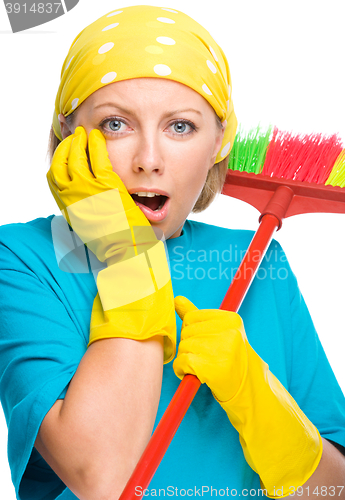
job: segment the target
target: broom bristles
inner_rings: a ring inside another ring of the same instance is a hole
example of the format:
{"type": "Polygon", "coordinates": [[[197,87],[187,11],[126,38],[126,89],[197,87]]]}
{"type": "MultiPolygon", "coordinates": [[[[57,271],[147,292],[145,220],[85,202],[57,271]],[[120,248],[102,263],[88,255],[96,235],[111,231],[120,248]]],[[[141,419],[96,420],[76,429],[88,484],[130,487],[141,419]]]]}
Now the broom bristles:
{"type": "Polygon", "coordinates": [[[325,184],[334,186],[345,187],[345,148],[340,154],[336,160],[333,168],[330,175],[325,184]]]}
{"type": "Polygon", "coordinates": [[[261,174],[272,177],[276,177],[311,183],[339,185],[345,188],[345,152],[340,137],[336,134],[325,136],[320,133],[306,134],[295,134],[291,132],[281,131],[275,126],[271,139],[272,126],[264,133],[260,126],[244,135],[241,129],[236,137],[229,161],[229,168],[236,170],[261,174]]]}
{"type": "Polygon", "coordinates": [[[255,129],[250,130],[247,135],[239,127],[229,159],[229,168],[234,170],[250,172],[257,174],[261,172],[264,163],[268,145],[270,141],[271,131],[272,133],[272,127],[270,127],[265,131],[259,126],[255,129]]]}
{"type": "Polygon", "coordinates": [[[303,135],[280,131],[275,127],[272,140],[269,145],[262,174],[305,182],[324,184],[329,176],[336,159],[343,149],[340,138],[335,134],[328,136],[324,136],[321,134],[307,134],[303,135]]]}

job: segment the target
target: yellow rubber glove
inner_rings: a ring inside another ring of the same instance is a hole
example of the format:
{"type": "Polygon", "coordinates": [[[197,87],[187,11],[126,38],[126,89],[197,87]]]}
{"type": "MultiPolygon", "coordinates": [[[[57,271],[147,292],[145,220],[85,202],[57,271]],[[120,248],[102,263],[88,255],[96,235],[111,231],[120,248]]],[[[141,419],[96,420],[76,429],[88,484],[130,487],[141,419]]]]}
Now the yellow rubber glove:
{"type": "Polygon", "coordinates": [[[276,498],[289,495],[308,480],[315,470],[321,458],[322,452],[322,441],[318,431],[301,410],[292,397],[270,371],[268,365],[257,355],[248,342],[241,317],[236,313],[220,310],[199,310],[185,297],[180,296],[175,298],[175,310],[183,321],[178,353],[173,365],[175,373],[181,380],[185,374],[195,374],[202,383],[208,384],[215,398],[226,412],[230,421],[239,433],[240,442],[247,462],[260,477],[262,488],[267,490],[268,497],[276,498]]]}
{"type": "Polygon", "coordinates": [[[107,264],[107,268],[99,272],[97,279],[98,293],[94,301],[91,319],[89,346],[92,342],[105,338],[123,337],[138,340],[144,340],[160,334],[164,337],[164,361],[169,362],[176,354],[176,327],[174,303],[171,279],[163,242],[158,240],[153,229],[148,220],[135,203],[118,175],[113,171],[106,147],[105,139],[99,130],[91,130],[88,140],[84,127],[77,127],[75,133],[64,140],[56,150],[47,177],[50,189],[63,215],[75,232],[99,260],[107,264]],[[90,167],[86,151],[87,146],[90,160],[90,167]]]}

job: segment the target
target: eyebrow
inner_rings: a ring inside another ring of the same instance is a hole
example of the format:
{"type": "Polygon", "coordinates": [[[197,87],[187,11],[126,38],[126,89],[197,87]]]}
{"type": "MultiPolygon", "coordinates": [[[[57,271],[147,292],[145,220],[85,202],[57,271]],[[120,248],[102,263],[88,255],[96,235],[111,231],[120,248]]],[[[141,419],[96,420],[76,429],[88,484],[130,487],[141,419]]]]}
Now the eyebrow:
{"type": "MultiPolygon", "coordinates": [[[[104,107],[111,107],[116,108],[123,112],[133,116],[133,113],[129,110],[113,103],[109,102],[108,103],[104,103],[94,107],[94,109],[98,109],[104,107]]],[[[181,109],[175,110],[171,112],[166,113],[164,116],[168,117],[184,112],[193,112],[198,114],[202,116],[202,113],[198,110],[191,108],[187,108],[185,109],[181,109]]]]}

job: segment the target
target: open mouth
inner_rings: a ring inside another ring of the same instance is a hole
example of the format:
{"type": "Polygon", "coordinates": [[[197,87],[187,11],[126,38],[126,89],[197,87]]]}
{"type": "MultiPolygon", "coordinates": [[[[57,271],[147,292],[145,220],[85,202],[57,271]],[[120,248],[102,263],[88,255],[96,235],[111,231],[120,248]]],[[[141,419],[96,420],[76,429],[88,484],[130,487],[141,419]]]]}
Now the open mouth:
{"type": "Polygon", "coordinates": [[[150,192],[140,192],[131,194],[131,195],[135,203],[140,209],[151,223],[159,223],[166,219],[170,210],[170,197],[156,193],[150,192]]]}
{"type": "Polygon", "coordinates": [[[134,201],[139,203],[147,207],[154,212],[157,212],[161,210],[165,204],[165,203],[168,198],[167,196],[161,195],[155,195],[151,197],[145,196],[141,196],[137,194],[133,194],[131,195],[134,201]]]}

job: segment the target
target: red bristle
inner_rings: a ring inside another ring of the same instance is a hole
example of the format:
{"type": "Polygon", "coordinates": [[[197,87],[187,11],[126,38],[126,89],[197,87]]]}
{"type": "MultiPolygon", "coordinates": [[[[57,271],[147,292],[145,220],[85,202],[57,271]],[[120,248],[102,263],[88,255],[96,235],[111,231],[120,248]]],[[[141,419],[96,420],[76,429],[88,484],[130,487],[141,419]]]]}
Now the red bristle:
{"type": "Polygon", "coordinates": [[[320,134],[301,135],[301,134],[294,135],[290,132],[286,132],[280,131],[275,127],[268,149],[262,172],[263,175],[285,178],[305,182],[324,184],[329,176],[335,161],[343,148],[340,138],[336,134],[327,137],[320,134]]]}

